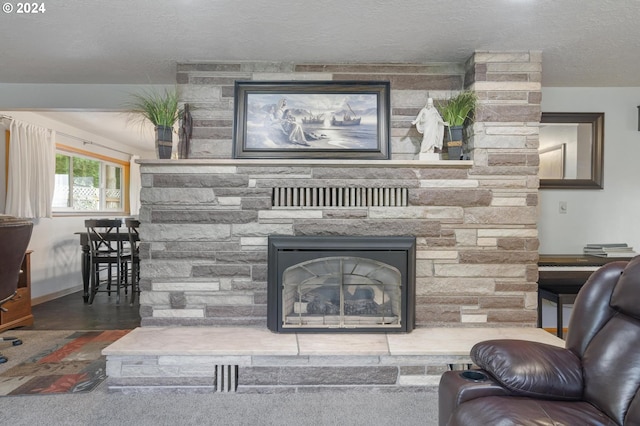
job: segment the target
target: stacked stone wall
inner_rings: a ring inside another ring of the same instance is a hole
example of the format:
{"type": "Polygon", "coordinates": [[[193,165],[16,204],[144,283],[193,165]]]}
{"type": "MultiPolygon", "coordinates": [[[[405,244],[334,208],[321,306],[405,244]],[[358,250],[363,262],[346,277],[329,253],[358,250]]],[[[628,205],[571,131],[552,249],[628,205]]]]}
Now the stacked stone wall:
{"type": "Polygon", "coordinates": [[[179,64],[177,77],[182,101],[194,106],[194,131],[189,161],[142,161],[141,232],[143,246],[141,311],[144,325],[228,325],[266,326],[266,243],[268,235],[413,235],[418,237],[416,326],[534,326],[537,318],[537,278],[538,126],[540,115],[541,54],[534,52],[478,52],[465,64],[420,64],[344,65],[245,63],[179,64]],[[391,161],[354,162],[330,160],[325,163],[297,161],[232,160],[233,110],[233,85],[235,80],[387,80],[391,81],[391,161]],[[443,100],[463,88],[474,90],[480,99],[474,123],[467,128],[465,146],[472,161],[444,161],[429,165],[414,160],[421,137],[410,123],[429,97],[443,100]],[[408,187],[407,207],[272,207],[271,196],[273,187],[408,187]]]}
{"type": "Polygon", "coordinates": [[[234,102],[234,84],[236,80],[291,81],[389,81],[391,88],[390,132],[392,159],[413,159],[419,150],[421,136],[411,123],[430,96],[437,100],[444,100],[463,89],[465,68],[463,64],[450,63],[413,65],[409,64],[328,65],[316,64],[279,64],[259,62],[241,62],[237,63],[200,63],[178,64],[177,81],[182,101],[190,104],[193,110],[193,134],[189,158],[232,158],[232,149],[234,102]]]}

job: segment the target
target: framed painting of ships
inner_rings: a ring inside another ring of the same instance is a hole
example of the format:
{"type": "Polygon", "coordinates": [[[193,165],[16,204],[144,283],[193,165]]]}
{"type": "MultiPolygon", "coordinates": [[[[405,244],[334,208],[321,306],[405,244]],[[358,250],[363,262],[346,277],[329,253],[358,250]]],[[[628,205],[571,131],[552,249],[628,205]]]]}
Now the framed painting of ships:
{"type": "Polygon", "coordinates": [[[293,81],[289,82],[249,81],[235,81],[235,105],[233,147],[233,158],[279,158],[390,159],[389,121],[390,107],[390,85],[388,81],[293,81]]]}

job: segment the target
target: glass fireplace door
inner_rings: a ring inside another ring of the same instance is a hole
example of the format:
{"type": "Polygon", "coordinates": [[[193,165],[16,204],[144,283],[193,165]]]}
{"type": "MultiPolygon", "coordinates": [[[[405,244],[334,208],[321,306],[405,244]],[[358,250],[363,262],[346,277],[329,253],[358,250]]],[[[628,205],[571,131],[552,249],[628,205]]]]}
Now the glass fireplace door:
{"type": "Polygon", "coordinates": [[[317,258],[299,263],[289,267],[283,272],[282,291],[282,328],[303,328],[310,327],[347,328],[372,327],[401,328],[402,290],[401,272],[393,266],[373,259],[349,256],[334,256],[317,258]]]}

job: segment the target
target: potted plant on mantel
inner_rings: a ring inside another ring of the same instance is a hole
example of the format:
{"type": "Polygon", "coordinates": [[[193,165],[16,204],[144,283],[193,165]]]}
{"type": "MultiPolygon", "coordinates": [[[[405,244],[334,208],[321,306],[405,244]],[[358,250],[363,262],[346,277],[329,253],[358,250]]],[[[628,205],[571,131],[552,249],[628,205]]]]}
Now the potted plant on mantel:
{"type": "Polygon", "coordinates": [[[132,100],[128,105],[128,109],[129,113],[139,118],[148,120],[155,126],[156,138],[156,151],[158,159],[171,159],[173,139],[173,127],[183,114],[183,109],[179,107],[177,89],[166,89],[162,92],[148,91],[136,94],[132,94],[132,100]]]}
{"type": "Polygon", "coordinates": [[[471,118],[475,109],[477,98],[476,92],[468,91],[462,91],[457,95],[444,103],[438,103],[437,107],[442,119],[448,123],[448,130],[445,134],[445,139],[449,160],[459,160],[462,155],[463,126],[466,119],[471,118]]]}

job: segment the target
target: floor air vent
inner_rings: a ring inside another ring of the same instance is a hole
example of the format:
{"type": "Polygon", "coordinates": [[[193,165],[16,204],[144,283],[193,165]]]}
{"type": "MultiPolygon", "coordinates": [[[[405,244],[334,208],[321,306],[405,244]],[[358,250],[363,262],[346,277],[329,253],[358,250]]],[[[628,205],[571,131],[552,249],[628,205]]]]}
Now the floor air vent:
{"type": "Polygon", "coordinates": [[[237,365],[216,365],[215,369],[217,386],[216,387],[217,392],[235,392],[237,389],[238,367],[237,365]]]}
{"type": "Polygon", "coordinates": [[[408,205],[408,189],[395,187],[377,188],[320,187],[273,187],[272,202],[273,207],[403,207],[408,205]]]}

